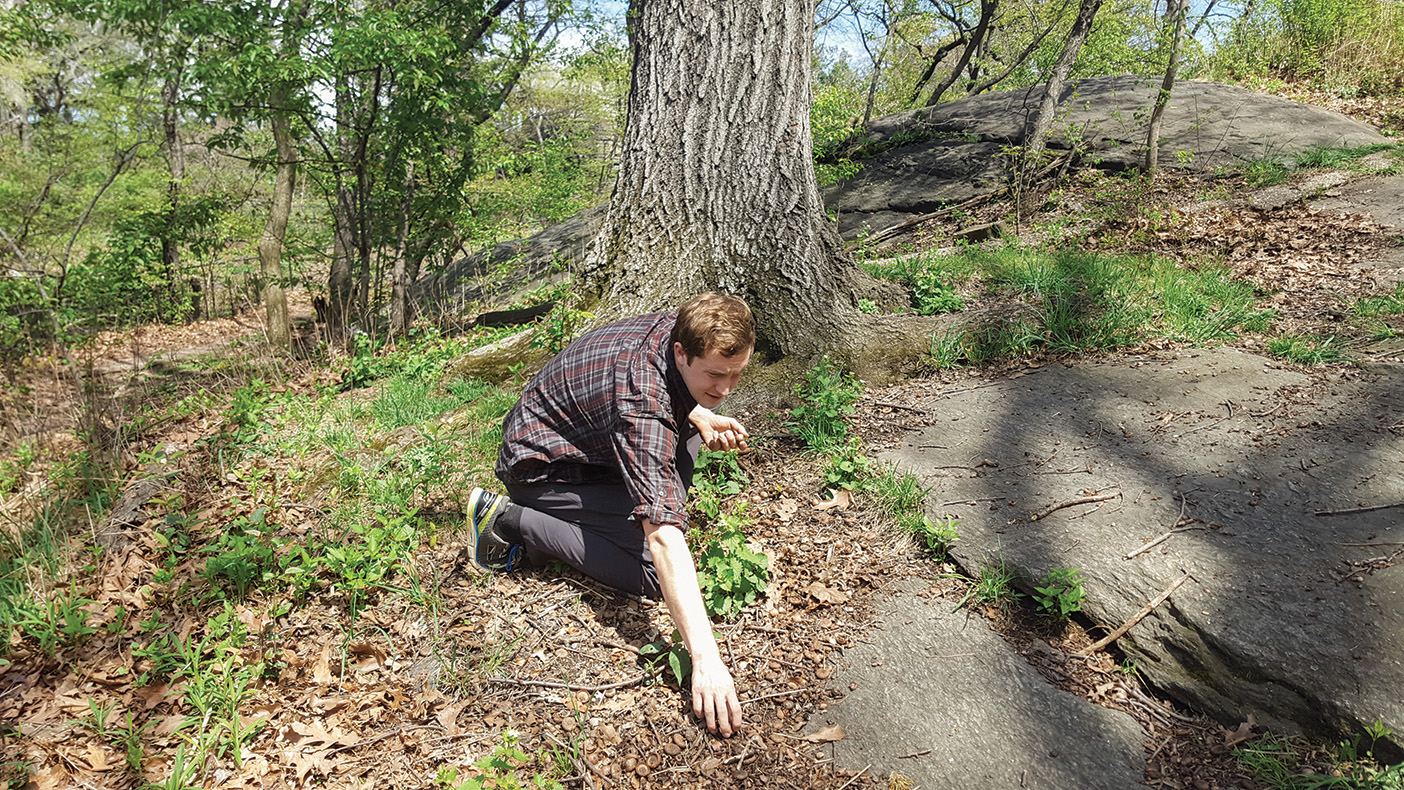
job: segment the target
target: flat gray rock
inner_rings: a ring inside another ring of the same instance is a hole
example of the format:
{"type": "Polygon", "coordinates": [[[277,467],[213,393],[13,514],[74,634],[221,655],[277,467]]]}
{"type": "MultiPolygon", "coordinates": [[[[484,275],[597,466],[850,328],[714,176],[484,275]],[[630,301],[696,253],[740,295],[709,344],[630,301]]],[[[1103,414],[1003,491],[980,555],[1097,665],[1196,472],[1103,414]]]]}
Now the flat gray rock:
{"type": "Polygon", "coordinates": [[[1053,568],[1080,568],[1086,578],[1086,614],[1109,631],[1121,624],[1187,571],[1193,578],[1117,643],[1153,686],[1232,725],[1253,715],[1278,731],[1357,732],[1378,719],[1395,732],[1380,748],[1398,754],[1404,717],[1404,508],[1352,509],[1404,503],[1404,367],[1389,364],[1316,382],[1260,356],[1228,348],[1064,366],[1056,363],[1022,376],[930,396],[919,403],[936,415],[936,423],[904,439],[884,457],[918,473],[932,486],[927,509],[962,520],[954,556],[968,574],[999,558],[1020,571],[1025,588],[1053,568]],[[1107,492],[1117,498],[1061,508],[1033,522],[1030,517],[1052,505],[1107,492]],[[1129,560],[1125,557],[1178,525],[1187,529],[1129,560]]]}
{"type": "MultiPolygon", "coordinates": [[[[877,119],[867,126],[868,139],[880,143],[901,134],[927,137],[860,161],[864,168],[847,182],[824,189],[826,206],[839,214],[841,232],[851,237],[865,224],[875,232],[917,215],[1000,189],[1009,177],[996,155],[1003,147],[1024,145],[1027,129],[1043,95],[1043,85],[970,97],[877,119]]],[[[1268,158],[1291,166],[1297,154],[1317,146],[1352,147],[1391,142],[1371,126],[1338,113],[1230,85],[1198,81],[1177,82],[1164,114],[1160,160],[1162,167],[1204,171],[1268,158]]],[[[1144,154],[1148,110],[1159,90],[1159,79],[1125,75],[1070,82],[1059,99],[1060,114],[1047,143],[1051,151],[1067,151],[1076,143],[1084,152],[1083,163],[1114,171],[1138,166],[1144,154]]]]}
{"type": "Polygon", "coordinates": [[[839,687],[858,686],[841,703],[810,720],[806,732],[838,724],[846,736],[831,745],[836,762],[844,769],[903,774],[927,790],[974,790],[1014,788],[1112,790],[1140,787],[1146,756],[1143,731],[1130,716],[1094,705],[1051,685],[998,635],[988,629],[984,618],[953,610],[951,601],[920,599],[909,586],[882,606],[881,626],[864,634],[869,643],[848,650],[833,682],[839,687]]]}

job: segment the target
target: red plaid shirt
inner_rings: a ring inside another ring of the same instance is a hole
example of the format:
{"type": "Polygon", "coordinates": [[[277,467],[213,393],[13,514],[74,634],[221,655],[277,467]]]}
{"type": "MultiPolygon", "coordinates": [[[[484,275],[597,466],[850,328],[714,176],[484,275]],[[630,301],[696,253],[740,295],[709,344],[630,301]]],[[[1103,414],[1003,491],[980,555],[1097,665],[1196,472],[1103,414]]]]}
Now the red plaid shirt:
{"type": "Polygon", "coordinates": [[[504,483],[516,484],[617,482],[622,479],[635,505],[633,516],[660,524],[685,524],[686,487],[676,463],[695,427],[686,419],[696,404],[678,371],[669,339],[677,314],[669,311],[627,319],[592,330],[566,348],[536,375],[504,420],[503,441],[494,471],[504,483]]]}

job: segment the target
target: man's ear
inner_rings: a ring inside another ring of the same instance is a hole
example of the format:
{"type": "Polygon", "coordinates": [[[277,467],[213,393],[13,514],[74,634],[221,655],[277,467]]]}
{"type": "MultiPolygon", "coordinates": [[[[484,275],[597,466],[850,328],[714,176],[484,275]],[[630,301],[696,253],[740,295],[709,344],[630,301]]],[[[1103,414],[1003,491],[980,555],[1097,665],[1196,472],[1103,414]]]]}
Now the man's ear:
{"type": "Polygon", "coordinates": [[[686,366],[690,366],[690,361],[681,343],[676,340],[673,345],[673,349],[676,363],[679,367],[686,366]]]}

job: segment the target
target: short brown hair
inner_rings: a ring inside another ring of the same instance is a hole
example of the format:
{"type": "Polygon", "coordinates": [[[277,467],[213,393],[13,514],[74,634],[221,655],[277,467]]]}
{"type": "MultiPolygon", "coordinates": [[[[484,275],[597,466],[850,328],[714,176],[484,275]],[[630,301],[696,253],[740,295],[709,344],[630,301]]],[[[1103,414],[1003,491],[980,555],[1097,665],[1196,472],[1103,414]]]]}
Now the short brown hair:
{"type": "Polygon", "coordinates": [[[723,356],[731,357],[754,348],[756,336],[752,312],[744,300],[734,295],[709,292],[693,298],[680,307],[670,340],[681,344],[688,361],[714,350],[719,351],[723,356]]]}

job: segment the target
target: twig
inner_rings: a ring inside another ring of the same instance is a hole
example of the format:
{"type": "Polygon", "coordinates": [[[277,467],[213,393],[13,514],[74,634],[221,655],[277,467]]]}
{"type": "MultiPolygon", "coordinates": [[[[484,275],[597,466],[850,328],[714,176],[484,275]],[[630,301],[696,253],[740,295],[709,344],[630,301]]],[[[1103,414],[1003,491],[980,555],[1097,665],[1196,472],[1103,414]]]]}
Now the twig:
{"type": "Polygon", "coordinates": [[[739,701],[743,704],[747,704],[773,698],[792,695],[800,693],[806,689],[801,688],[750,698],[739,701]]]}
{"type": "Polygon", "coordinates": [[[1096,642],[1088,648],[1078,651],[1078,655],[1085,656],[1102,649],[1126,633],[1157,607],[1166,600],[1186,581],[1191,577],[1187,571],[1152,601],[1135,614],[1119,628],[1096,642]]]}
{"type": "Polygon", "coordinates": [[[1379,505],[1366,506],[1336,510],[1315,511],[1314,515],[1318,517],[1351,514],[1386,509],[1404,506],[1404,502],[1379,505]]]}
{"type": "Polygon", "coordinates": [[[1176,439],[1181,438],[1187,435],[1207,428],[1214,427],[1232,418],[1233,416],[1232,402],[1226,401],[1222,404],[1228,409],[1228,415],[1216,422],[1198,426],[1175,436],[1176,439]]]}
{"type": "Polygon", "coordinates": [[[939,506],[944,507],[959,504],[974,504],[980,502],[998,501],[1003,497],[985,497],[987,498],[971,499],[964,499],[951,501],[943,503],[939,506]]]}
{"type": "MultiPolygon", "coordinates": [[[[1175,533],[1184,530],[1175,528],[1180,524],[1183,519],[1186,507],[1186,500],[1183,494],[1180,494],[1181,505],[1177,517],[1167,532],[1154,540],[1131,552],[1124,556],[1124,559],[1129,560],[1151,549],[1167,540],[1175,533]]],[[[1199,529],[1197,527],[1185,529],[1199,529]]]]}
{"type": "Polygon", "coordinates": [[[899,759],[908,759],[926,755],[931,753],[933,750],[929,748],[926,749],[899,756],[899,759]]]}
{"type": "Polygon", "coordinates": [[[341,752],[376,743],[405,732],[422,729],[444,729],[438,725],[414,725],[416,726],[398,727],[386,733],[356,743],[344,745],[333,749],[327,753],[327,756],[335,755],[341,752]]]}
{"type": "Polygon", "coordinates": [[[846,782],[837,789],[839,790],[843,790],[853,783],[864,774],[868,771],[871,766],[871,762],[846,782]]]}
{"type": "Polygon", "coordinates": [[[1078,505],[1110,500],[1120,496],[1120,492],[1111,492],[1113,493],[1090,495],[1071,499],[1054,504],[1030,516],[1030,522],[1037,521],[1061,509],[1078,505]]]}
{"type": "Polygon", "coordinates": [[[871,404],[874,406],[903,410],[919,414],[931,414],[927,410],[884,401],[875,401],[871,404]]]}
{"type": "Polygon", "coordinates": [[[489,678],[489,681],[525,687],[536,687],[555,688],[573,691],[598,692],[622,688],[638,684],[650,677],[652,673],[642,673],[636,677],[610,684],[595,686],[584,686],[560,682],[548,681],[522,680],[514,678],[489,678]]]}
{"type": "Polygon", "coordinates": [[[542,730],[545,736],[565,750],[566,757],[571,760],[577,770],[593,790],[599,790],[598,786],[590,775],[592,771],[603,777],[606,775],[582,756],[577,757],[569,746],[547,731],[542,730]]]}
{"type": "Polygon", "coordinates": [[[1343,543],[1339,542],[1334,544],[1339,546],[1356,547],[1389,546],[1404,546],[1404,542],[1376,542],[1354,543],[1343,543]]]}
{"type": "Polygon", "coordinates": [[[863,241],[870,245],[875,245],[902,234],[907,229],[958,210],[962,210],[993,197],[981,195],[954,206],[946,207],[936,211],[920,215],[873,234],[863,241]]]}

